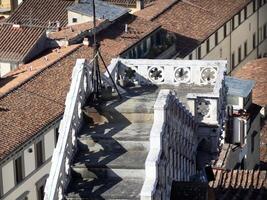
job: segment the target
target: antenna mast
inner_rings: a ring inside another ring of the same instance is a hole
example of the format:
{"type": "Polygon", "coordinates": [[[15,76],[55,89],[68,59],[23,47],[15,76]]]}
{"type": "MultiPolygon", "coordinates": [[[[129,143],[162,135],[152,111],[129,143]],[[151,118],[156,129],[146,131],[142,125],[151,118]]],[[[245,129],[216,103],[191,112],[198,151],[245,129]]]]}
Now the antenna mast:
{"type": "Polygon", "coordinates": [[[93,59],[94,57],[93,64],[92,83],[94,90],[94,100],[97,100],[98,96],[99,97],[102,87],[100,71],[98,59],[100,56],[101,61],[102,61],[105,68],[108,73],[111,80],[118,94],[120,99],[122,98],[116,85],[109,71],[101,54],[99,50],[99,48],[100,44],[97,42],[96,31],[96,13],[95,4],[95,0],[92,0],[93,6],[93,27],[94,25],[93,33],[93,44],[94,54],[93,59]]]}

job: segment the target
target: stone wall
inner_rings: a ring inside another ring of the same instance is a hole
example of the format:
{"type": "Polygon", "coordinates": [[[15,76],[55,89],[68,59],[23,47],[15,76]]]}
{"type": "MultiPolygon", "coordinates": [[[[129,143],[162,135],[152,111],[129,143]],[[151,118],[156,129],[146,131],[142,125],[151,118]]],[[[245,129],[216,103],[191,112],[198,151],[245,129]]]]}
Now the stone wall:
{"type": "Polygon", "coordinates": [[[150,150],[145,165],[146,175],[144,184],[141,193],[141,200],[154,199],[170,199],[172,181],[189,181],[189,178],[196,173],[196,157],[197,137],[196,132],[197,128],[197,124],[193,117],[189,112],[169,90],[161,90],[154,107],[154,123],[150,135],[150,150]]]}

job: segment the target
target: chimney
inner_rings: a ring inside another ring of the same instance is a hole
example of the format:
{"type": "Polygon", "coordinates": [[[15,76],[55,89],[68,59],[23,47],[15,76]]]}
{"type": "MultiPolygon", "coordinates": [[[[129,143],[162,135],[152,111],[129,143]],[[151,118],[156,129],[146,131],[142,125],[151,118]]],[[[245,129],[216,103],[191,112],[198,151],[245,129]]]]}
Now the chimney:
{"type": "Polygon", "coordinates": [[[128,33],[128,24],[125,24],[125,33],[128,33]]]}
{"type": "Polygon", "coordinates": [[[136,0],[136,6],[137,10],[140,10],[144,9],[144,0],[136,0]]]}

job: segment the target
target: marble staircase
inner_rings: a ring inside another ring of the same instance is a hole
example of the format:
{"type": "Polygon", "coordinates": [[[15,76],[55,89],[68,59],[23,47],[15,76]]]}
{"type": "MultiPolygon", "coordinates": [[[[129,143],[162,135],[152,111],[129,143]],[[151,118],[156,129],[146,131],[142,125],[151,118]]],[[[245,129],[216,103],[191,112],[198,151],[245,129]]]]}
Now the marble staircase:
{"type": "Polygon", "coordinates": [[[157,90],[154,88],[149,88],[145,91],[143,87],[142,91],[138,90],[133,90],[124,95],[122,100],[116,100],[104,105],[100,105],[94,112],[90,111],[88,115],[93,117],[93,123],[85,122],[80,132],[78,139],[78,150],[71,165],[72,171],[72,178],[68,186],[68,190],[65,198],[69,200],[88,199],[111,199],[115,200],[130,199],[140,199],[140,193],[145,177],[145,162],[149,149],[149,138],[150,132],[153,122],[153,109],[157,96],[157,90]]]}

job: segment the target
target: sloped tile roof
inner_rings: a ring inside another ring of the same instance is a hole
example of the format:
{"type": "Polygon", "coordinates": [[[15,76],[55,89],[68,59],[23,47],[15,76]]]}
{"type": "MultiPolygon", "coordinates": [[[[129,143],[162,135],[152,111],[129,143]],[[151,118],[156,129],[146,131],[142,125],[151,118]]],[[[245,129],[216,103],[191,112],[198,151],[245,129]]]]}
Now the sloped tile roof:
{"type": "Polygon", "coordinates": [[[16,149],[38,133],[41,130],[62,116],[64,109],[65,98],[69,89],[72,71],[77,58],[90,58],[92,54],[91,48],[87,48],[83,46],[44,70],[42,73],[38,74],[21,86],[12,92],[1,98],[0,99],[0,128],[1,132],[0,137],[0,160],[16,149]]]}
{"type": "MultiPolygon", "coordinates": [[[[61,30],[54,32],[49,33],[49,38],[53,39],[58,40],[64,39],[69,40],[73,39],[78,36],[78,35],[93,29],[94,25],[93,26],[93,22],[86,22],[78,24],[77,24],[64,27],[61,30]]],[[[105,20],[97,20],[96,25],[97,26],[101,25],[101,23],[106,22],[105,20]]]]}
{"type": "Polygon", "coordinates": [[[155,1],[154,6],[152,7],[148,7],[136,13],[135,14],[141,17],[158,22],[162,25],[162,27],[172,32],[174,32],[196,40],[201,41],[200,42],[206,39],[214,32],[241,10],[244,6],[248,4],[251,0],[215,0],[212,1],[208,0],[193,0],[177,1],[173,0],[164,5],[165,4],[162,3],[166,1],[155,1]],[[151,12],[153,14],[147,14],[151,12]]]}
{"type": "Polygon", "coordinates": [[[255,85],[253,89],[253,94],[252,99],[253,97],[253,102],[262,106],[266,106],[267,104],[267,91],[266,93],[267,83],[266,81],[267,77],[267,58],[261,58],[263,59],[259,59],[252,61],[249,62],[243,66],[233,71],[232,74],[234,77],[246,79],[255,81],[255,85]]]}
{"type": "MultiPolygon", "coordinates": [[[[44,128],[57,119],[61,117],[64,111],[64,106],[66,95],[69,89],[71,74],[77,58],[93,58],[93,47],[82,46],[50,66],[40,73],[36,75],[21,86],[0,98],[0,128],[1,132],[0,137],[0,160],[4,159],[9,154],[17,149],[44,128]]],[[[122,21],[115,23],[101,33],[98,37],[101,44],[101,51],[103,58],[107,65],[109,64],[112,58],[116,57],[126,49],[154,30],[158,28],[158,25],[143,20],[135,16],[129,15],[121,19],[122,21]],[[124,25],[125,23],[129,24],[130,31],[126,33],[124,31],[124,25]]],[[[106,71],[101,61],[100,62],[101,71],[106,71]]]]}
{"type": "Polygon", "coordinates": [[[231,200],[241,200],[248,199],[246,200],[255,199],[266,199],[267,193],[267,171],[253,170],[233,170],[229,171],[219,170],[214,169],[215,177],[215,181],[209,182],[209,186],[214,189],[216,199],[220,200],[224,199],[231,200]]]}
{"type": "Polygon", "coordinates": [[[22,62],[34,46],[40,37],[41,38],[45,33],[45,29],[41,28],[24,26],[20,26],[19,28],[15,28],[11,25],[7,24],[4,24],[0,25],[0,39],[1,43],[0,48],[0,61],[11,61],[22,62]]]}
{"type": "Polygon", "coordinates": [[[49,21],[54,22],[59,21],[61,26],[63,26],[67,25],[68,20],[67,13],[67,7],[73,4],[74,2],[75,1],[67,0],[24,0],[20,5],[8,19],[7,22],[10,23],[18,23],[30,25],[44,26],[48,26],[49,21]]]}
{"type": "Polygon", "coordinates": [[[114,24],[106,30],[103,31],[99,34],[98,39],[100,41],[101,45],[101,49],[104,53],[113,57],[114,57],[120,54],[131,46],[160,27],[157,23],[152,23],[142,19],[142,18],[134,16],[135,15],[128,15],[123,17],[116,21],[116,23],[114,24]],[[127,23],[128,30],[129,31],[125,32],[125,26],[127,23]]]}

